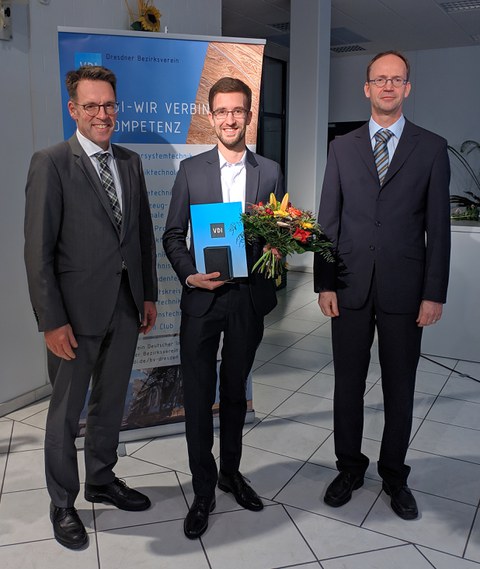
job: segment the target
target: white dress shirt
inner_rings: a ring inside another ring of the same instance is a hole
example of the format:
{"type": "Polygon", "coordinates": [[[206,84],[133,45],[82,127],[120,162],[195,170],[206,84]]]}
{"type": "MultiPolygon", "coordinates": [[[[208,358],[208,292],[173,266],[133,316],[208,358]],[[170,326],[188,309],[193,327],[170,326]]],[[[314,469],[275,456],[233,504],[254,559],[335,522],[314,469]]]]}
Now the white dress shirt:
{"type": "Polygon", "coordinates": [[[246,180],[246,170],[245,166],[246,154],[246,150],[241,159],[235,163],[228,162],[219,151],[219,155],[221,179],[223,201],[224,203],[233,202],[240,202],[242,205],[242,211],[245,212],[246,180]]]}

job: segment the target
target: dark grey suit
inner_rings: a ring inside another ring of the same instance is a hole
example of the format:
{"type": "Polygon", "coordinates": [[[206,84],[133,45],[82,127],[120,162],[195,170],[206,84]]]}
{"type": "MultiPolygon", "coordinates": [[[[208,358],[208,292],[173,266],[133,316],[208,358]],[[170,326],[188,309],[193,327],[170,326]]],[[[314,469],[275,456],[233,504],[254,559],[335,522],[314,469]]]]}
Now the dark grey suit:
{"type": "Polygon", "coordinates": [[[67,324],[71,325],[79,345],[74,360],[63,360],[48,351],[49,374],[53,389],[47,422],[45,446],[47,485],[54,504],[60,507],[73,506],[79,485],[74,439],[91,375],[93,379],[86,433],[86,482],[95,485],[107,484],[114,479],[112,469],[116,461],[116,449],[125,396],[145,301],[157,301],[157,288],[155,246],[148,200],[140,158],[136,153],[116,145],[112,147],[121,182],[123,198],[123,217],[121,234],[116,226],[111,207],[95,169],[74,135],[70,140],[38,152],[32,157],[26,189],[25,240],[25,259],[31,300],[40,331],[49,331],[67,324]]]}
{"type": "Polygon", "coordinates": [[[379,462],[379,473],[391,485],[405,484],[410,469],[404,464],[411,428],[416,367],[419,359],[422,328],[415,324],[422,300],[444,303],[446,299],[449,269],[450,233],[449,182],[450,174],[446,140],[407,121],[382,186],[379,182],[373,155],[368,123],[331,143],[325,175],[319,212],[319,221],[334,244],[338,257],[338,264],[327,264],[319,255],[315,256],[314,278],[316,292],[333,291],[337,293],[340,316],[332,319],[332,335],[335,371],[334,420],[335,445],[339,469],[363,476],[369,459],[361,453],[363,425],[363,398],[374,332],[377,326],[384,398],[385,424],[379,462]]]}
{"type": "MultiPolygon", "coordinates": [[[[187,247],[186,239],[190,217],[190,205],[223,202],[218,149],[214,148],[210,151],[185,160],[181,164],[173,189],[163,242],[166,253],[183,287],[181,302],[182,316],[180,336],[186,419],[186,434],[195,495],[209,497],[213,495],[217,478],[217,470],[211,451],[213,440],[212,409],[216,391],[216,358],[221,332],[224,334],[220,375],[220,467],[227,475],[238,471],[241,455],[241,440],[246,408],[246,381],[263,334],[263,317],[276,306],[274,282],[250,271],[246,283],[226,284],[212,291],[199,288],[189,288],[185,283],[188,276],[197,273],[193,249],[187,247]]],[[[279,164],[246,150],[246,203],[268,202],[270,192],[281,198],[284,194],[284,183],[279,164]]],[[[261,254],[263,243],[247,246],[247,261],[250,269],[261,254]]]]}

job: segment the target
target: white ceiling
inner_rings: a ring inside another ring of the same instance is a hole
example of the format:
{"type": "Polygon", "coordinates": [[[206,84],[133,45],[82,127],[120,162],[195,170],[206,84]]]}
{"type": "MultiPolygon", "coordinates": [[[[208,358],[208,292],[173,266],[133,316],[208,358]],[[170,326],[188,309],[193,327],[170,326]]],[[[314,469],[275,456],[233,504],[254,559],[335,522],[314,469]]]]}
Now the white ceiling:
{"type": "MultiPolygon", "coordinates": [[[[332,0],[331,28],[332,34],[331,41],[332,55],[336,56],[353,55],[357,53],[375,53],[389,49],[406,50],[415,50],[480,45],[480,3],[475,0],[449,2],[445,0],[332,0]],[[460,6],[463,10],[447,13],[444,8],[445,4],[460,6]],[[468,8],[469,3],[479,7],[468,8]]],[[[288,47],[289,39],[290,3],[296,0],[222,0],[223,9],[222,22],[222,32],[224,36],[264,38],[271,42],[288,47]]]]}

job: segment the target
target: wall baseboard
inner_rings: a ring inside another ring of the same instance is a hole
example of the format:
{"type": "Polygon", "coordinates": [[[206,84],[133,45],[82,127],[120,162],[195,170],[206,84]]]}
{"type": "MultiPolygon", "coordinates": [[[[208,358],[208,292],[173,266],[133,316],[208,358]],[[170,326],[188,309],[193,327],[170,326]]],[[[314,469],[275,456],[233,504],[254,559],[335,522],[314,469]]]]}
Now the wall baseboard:
{"type": "Polygon", "coordinates": [[[19,409],[48,397],[51,393],[52,389],[49,383],[41,387],[33,390],[20,396],[5,402],[0,403],[0,418],[19,409]]]}

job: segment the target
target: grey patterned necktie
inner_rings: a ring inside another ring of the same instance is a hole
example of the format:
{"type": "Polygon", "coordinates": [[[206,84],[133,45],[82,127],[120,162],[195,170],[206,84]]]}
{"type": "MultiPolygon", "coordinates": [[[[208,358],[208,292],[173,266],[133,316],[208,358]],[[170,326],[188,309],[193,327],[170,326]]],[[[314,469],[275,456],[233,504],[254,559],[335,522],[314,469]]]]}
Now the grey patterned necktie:
{"type": "Polygon", "coordinates": [[[386,129],[381,129],[374,134],[376,143],[373,152],[380,183],[382,185],[389,166],[388,141],[393,136],[392,132],[386,129]]]}
{"type": "Polygon", "coordinates": [[[100,152],[94,155],[98,161],[100,166],[100,177],[102,185],[108,197],[118,229],[121,230],[122,220],[122,213],[116,191],[112,173],[108,165],[109,152],[102,153],[100,152]]]}

